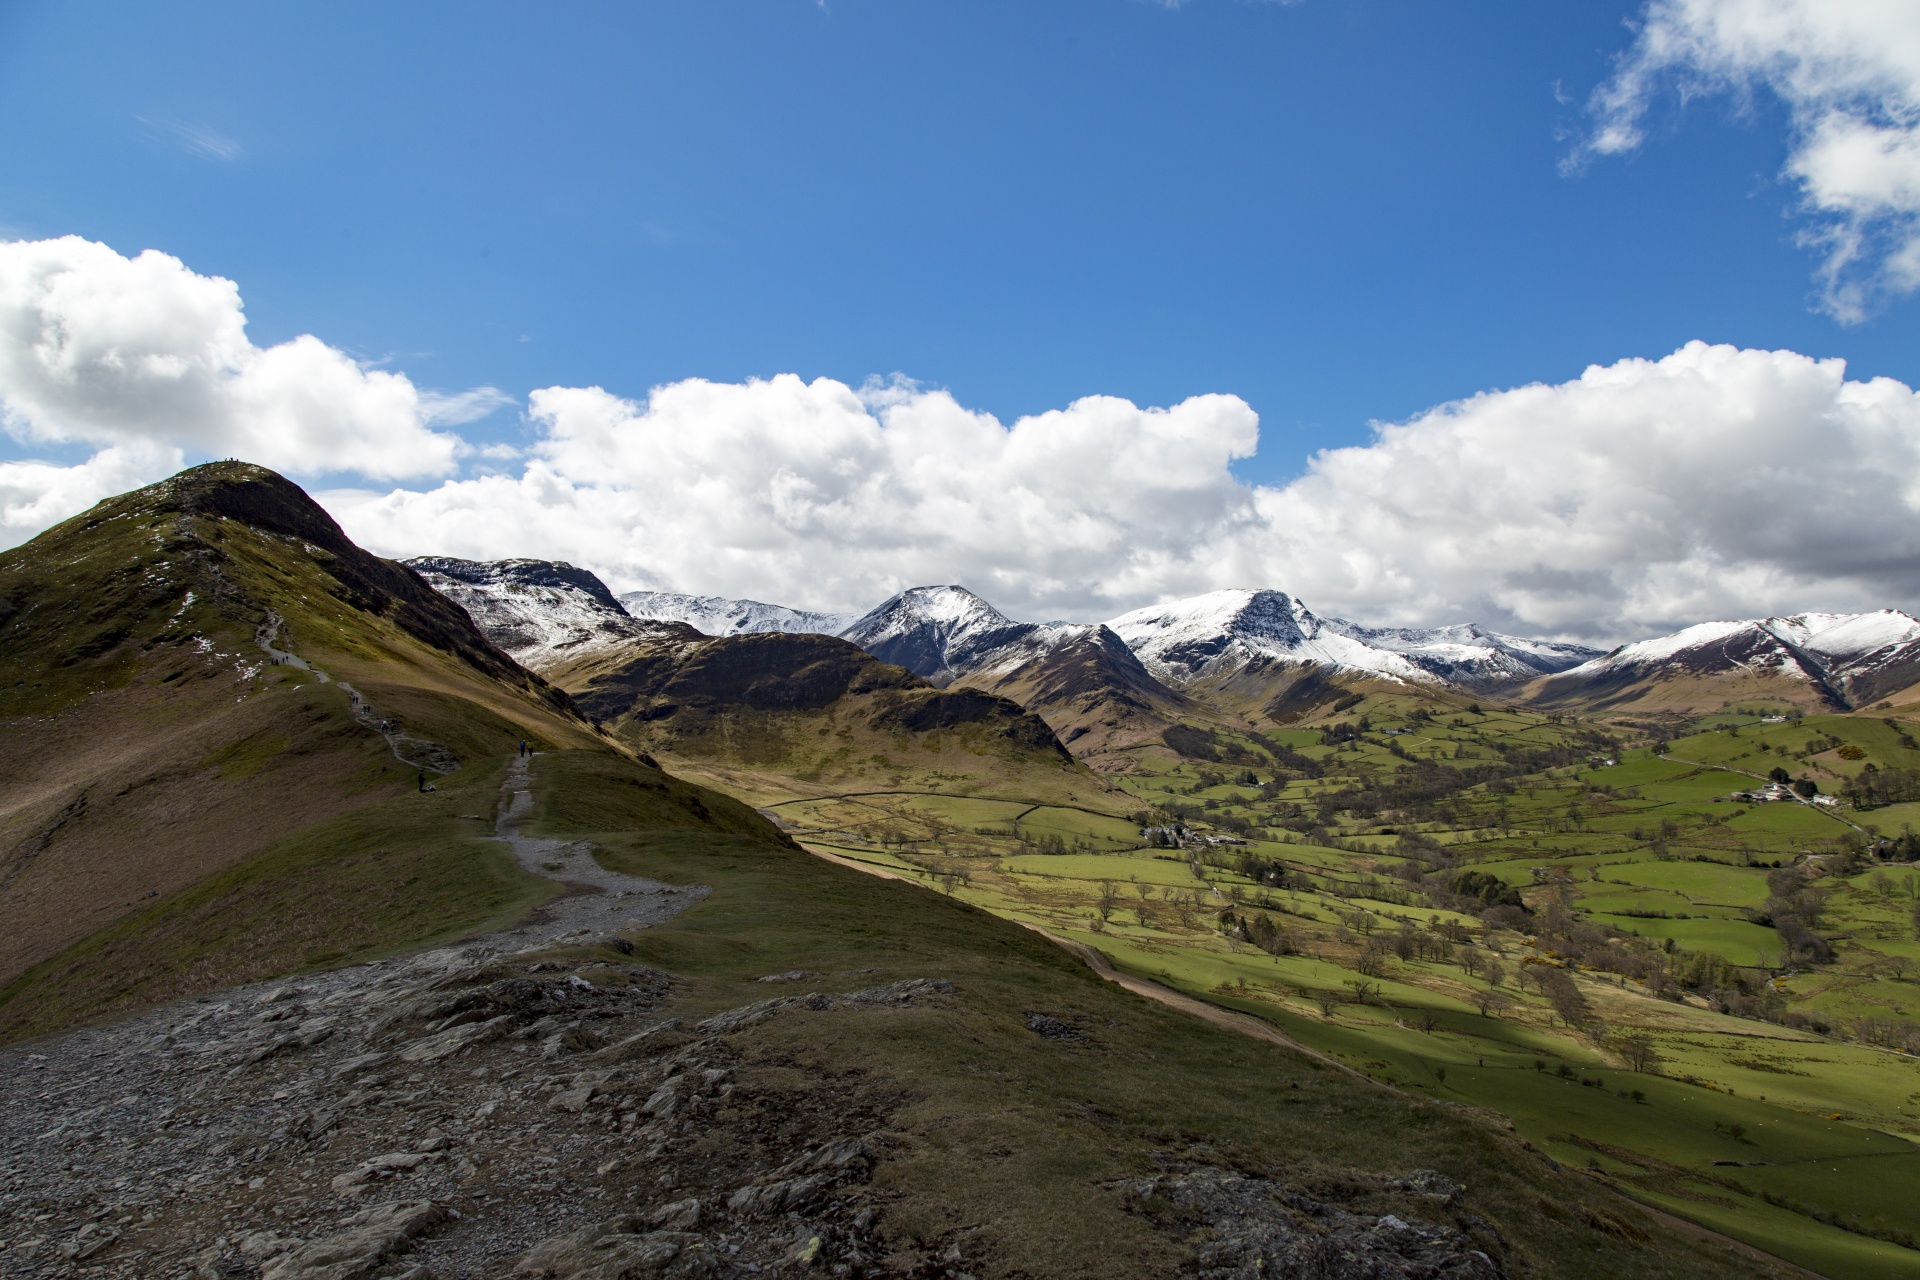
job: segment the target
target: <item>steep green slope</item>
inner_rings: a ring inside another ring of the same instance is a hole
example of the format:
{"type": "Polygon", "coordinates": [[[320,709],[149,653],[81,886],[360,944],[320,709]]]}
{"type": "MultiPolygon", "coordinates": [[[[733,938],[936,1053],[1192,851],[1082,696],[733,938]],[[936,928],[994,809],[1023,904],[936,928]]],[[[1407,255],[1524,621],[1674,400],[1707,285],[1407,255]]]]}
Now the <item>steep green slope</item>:
{"type": "MultiPolygon", "coordinates": [[[[1464,1233],[1510,1276],[1746,1277],[1790,1274],[1787,1269],[1657,1218],[1590,1177],[1550,1164],[1485,1113],[1392,1092],[1283,1049],[1142,1000],[1099,979],[1039,936],[952,898],[847,871],[783,846],[679,831],[641,830],[620,783],[630,766],[608,757],[563,752],[536,762],[541,827],[546,835],[593,839],[603,863],[632,874],[712,886],[713,893],[672,921],[631,936],[636,956],[684,981],[673,1012],[685,1023],[769,997],[933,977],[956,985],[940,1002],[879,1013],[791,1010],[725,1036],[743,1087],[779,1087],[783,1125],[853,1112],[883,1136],[871,1201],[900,1268],[939,1252],[974,1276],[1155,1277],[1181,1273],[1196,1245],[1228,1235],[1203,1217],[1129,1194],[1142,1179],[1215,1167],[1269,1180],[1320,1205],[1464,1233]],[[1408,1177],[1424,1168],[1466,1186],[1459,1201],[1423,1198],[1408,1177]],[[800,970],[801,985],[765,984],[761,979],[800,970]]],[[[757,1141],[771,1118],[739,1105],[714,1112],[707,1145],[665,1170],[643,1163],[608,1176],[611,1197],[710,1196],[702,1159],[757,1141]]],[[[1336,1219],[1301,1214],[1308,1231],[1332,1233],[1336,1219]]]]}
{"type": "MultiPolygon", "coordinates": [[[[504,767],[498,757],[481,760],[439,780],[432,794],[406,792],[303,827],[246,859],[138,910],[58,953],[0,989],[0,1041],[58,1030],[79,1022],[231,986],[349,962],[506,926],[561,890],[557,883],[518,870],[504,844],[490,837],[504,767]]],[[[696,833],[780,845],[786,841],[761,817],[732,799],[624,760],[606,785],[629,831],[696,833]]]]}
{"type": "Polygon", "coordinates": [[[363,553],[300,488],[261,468],[227,462],[205,466],[106,502],[0,556],[0,982],[129,913],[237,863],[315,821],[415,791],[418,779],[509,750],[522,738],[580,747],[597,740],[563,695],[522,670],[478,633],[469,619],[406,569],[363,553]]]}
{"type": "Polygon", "coordinates": [[[973,823],[964,834],[903,845],[841,813],[782,807],[801,837],[1104,951],[1120,969],[1256,1015],[1344,1063],[1411,1093],[1500,1111],[1545,1152],[1665,1208],[1840,1279],[1920,1276],[1910,1208],[1920,1187],[1916,1086],[1920,1087],[1918,840],[1895,835],[1920,804],[1829,810],[1801,804],[1731,802],[1777,766],[1867,802],[1867,787],[1897,784],[1919,797],[1920,752],[1905,720],[1844,715],[1770,724],[1751,714],[1666,743],[1664,757],[1625,745],[1595,724],[1492,707],[1440,718],[1417,699],[1371,699],[1361,715],[1320,729],[1181,739],[1187,760],[1150,759],[1120,781],[1157,829],[1154,841],[1062,808],[973,823]]]}
{"type": "Polygon", "coordinates": [[[1100,794],[1102,785],[1063,748],[1046,722],[1003,697],[973,689],[943,690],[899,667],[881,662],[846,641],[824,636],[774,633],[711,638],[685,627],[661,626],[655,635],[550,670],[550,678],[570,692],[581,708],[634,748],[689,766],[746,772],[809,794],[850,788],[930,787],[955,794],[1000,792],[1051,794],[1074,790],[1100,794]]]}
{"type": "Polygon", "coordinates": [[[1208,710],[1157,681],[1115,634],[1102,626],[1009,671],[982,672],[961,677],[952,687],[976,688],[1008,698],[1044,720],[1073,755],[1099,770],[1109,770],[1122,762],[1117,753],[1157,739],[1165,729],[1187,716],[1208,717],[1208,710]]]}

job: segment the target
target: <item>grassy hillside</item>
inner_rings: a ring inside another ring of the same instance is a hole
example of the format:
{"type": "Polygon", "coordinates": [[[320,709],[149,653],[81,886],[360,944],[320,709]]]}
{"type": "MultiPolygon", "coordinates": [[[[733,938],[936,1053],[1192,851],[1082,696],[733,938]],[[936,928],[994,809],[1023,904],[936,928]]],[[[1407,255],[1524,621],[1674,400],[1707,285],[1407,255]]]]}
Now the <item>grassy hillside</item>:
{"type": "MultiPolygon", "coordinates": [[[[523,873],[492,834],[505,760],[483,759],[439,780],[431,794],[407,792],[304,827],[247,859],[170,896],[156,899],[0,987],[0,1042],[56,1030],[78,1022],[240,984],[349,963],[504,927],[560,891],[559,884],[523,873]]],[[[688,833],[785,846],[785,839],[760,816],[729,798],[606,753],[619,764],[606,773],[592,803],[615,804],[629,832],[688,833]]]]}
{"type": "Polygon", "coordinates": [[[1207,709],[1157,681],[1115,634],[1101,627],[1011,671],[972,674],[955,681],[955,687],[980,689],[1009,698],[1044,720],[1071,753],[1098,769],[1113,769],[1125,750],[1156,739],[1169,726],[1189,716],[1208,716],[1207,709]]]}
{"type": "Polygon", "coordinates": [[[1134,798],[1137,823],[1063,806],[1030,809],[921,799],[921,825],[842,804],[785,804],[776,811],[812,845],[1101,949],[1122,968],[1268,1019],[1293,1036],[1405,1092],[1500,1110],[1539,1147],[1650,1202],[1835,1276],[1920,1275],[1907,1207],[1920,1188],[1918,1038],[1916,869],[1852,854],[1876,829],[1894,837],[1906,821],[1901,804],[1867,812],[1725,801],[1780,763],[1831,788],[1920,766],[1903,722],[1836,715],[1768,726],[1752,715],[1652,749],[1624,747],[1620,729],[1492,708],[1437,715],[1417,698],[1373,698],[1319,729],[1173,735],[1186,753],[1144,747],[1120,783],[1134,798]],[[1792,929],[1779,904],[1781,869],[1816,897],[1823,958],[1792,929]],[[1184,829],[1178,837],[1142,841],[1141,826],[1184,829]]]}
{"type": "Polygon", "coordinates": [[[1595,715],[1675,716],[1692,717],[1743,706],[1765,703],[1807,714],[1843,711],[1846,705],[1841,696],[1821,681],[1796,678],[1774,671],[1729,670],[1703,673],[1683,670],[1661,670],[1649,675],[1625,668],[1596,678],[1559,674],[1540,677],[1517,694],[1530,705],[1549,710],[1563,710],[1595,715]]]}
{"type": "Polygon", "coordinates": [[[873,1183],[885,1233],[906,1247],[955,1246],[973,1275],[1162,1276],[1178,1269],[1190,1229],[1131,1210],[1120,1180],[1201,1164],[1271,1177],[1321,1201],[1441,1226],[1482,1221],[1472,1236],[1515,1276],[1746,1276],[1778,1273],[1723,1244],[1678,1233],[1611,1190],[1603,1179],[1551,1165],[1483,1113],[1373,1086],[1282,1049],[1208,1025],[1106,985],[1046,941],[957,898],[856,874],[775,844],[636,828],[618,760],[570,753],[538,760],[539,817],[545,834],[592,838],[605,864],[631,873],[713,886],[713,894],[671,922],[632,936],[637,957],[683,978],[683,1020],[791,990],[834,990],[916,977],[946,978],[958,987],[950,1002],[887,1014],[827,1013],[770,1019],[732,1037],[745,1079],[779,1081],[793,1114],[871,1106],[886,1131],[886,1154],[873,1183]],[[1436,1169],[1469,1188],[1455,1211],[1391,1189],[1392,1180],[1420,1168],[1436,1169]],[[757,979],[798,969],[808,975],[800,987],[769,986],[757,979]]]}
{"type": "Polygon", "coordinates": [[[1102,792],[1104,785],[1065,751],[1045,722],[1004,698],[972,689],[943,690],[899,667],[881,662],[846,641],[823,636],[771,634],[710,638],[686,628],[661,628],[662,634],[554,668],[549,674],[620,741],[683,769],[736,779],[738,789],[761,799],[891,789],[934,789],[955,794],[1102,792]]]}
{"type": "Polygon", "coordinates": [[[0,556],[0,982],[153,901],[179,892],[316,822],[415,791],[419,777],[506,752],[520,739],[581,747],[597,740],[559,692],[516,666],[482,637],[463,614],[405,569],[360,552],[298,487],[261,468],[229,463],[205,466],[107,502],[0,556]]]}

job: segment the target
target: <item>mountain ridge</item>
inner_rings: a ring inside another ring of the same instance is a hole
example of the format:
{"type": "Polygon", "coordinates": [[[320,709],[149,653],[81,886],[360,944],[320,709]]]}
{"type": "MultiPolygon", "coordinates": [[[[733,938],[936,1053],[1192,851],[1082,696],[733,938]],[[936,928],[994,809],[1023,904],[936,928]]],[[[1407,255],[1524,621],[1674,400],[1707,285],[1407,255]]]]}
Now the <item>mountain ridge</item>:
{"type": "Polygon", "coordinates": [[[103,502],[0,557],[0,981],[160,896],[236,864],[301,828],[409,793],[435,774],[525,739],[604,749],[565,695],[493,645],[466,614],[409,569],[360,550],[303,490],[264,468],[222,462],[200,467],[103,502]]]}
{"type": "Polygon", "coordinates": [[[1806,709],[1850,709],[1900,692],[1920,682],[1920,620],[1895,609],[1854,614],[1810,613],[1700,623],[1669,634],[1623,645],[1599,657],[1529,684],[1525,694],[1533,702],[1608,710],[1629,706],[1679,710],[1707,709],[1730,697],[1775,698],[1806,709]]]}
{"type": "Polygon", "coordinates": [[[717,634],[835,634],[934,683],[1006,694],[1047,720],[1077,753],[1104,750],[1108,741],[1144,742],[1181,717],[1214,712],[1291,724],[1359,690],[1503,695],[1539,705],[1607,709],[1632,705],[1701,707],[1775,695],[1795,704],[1842,709],[1885,698],[1920,682],[1920,620],[1891,608],[1863,613],[1808,613],[1700,624],[1603,652],[1571,642],[1513,636],[1473,623],[1424,628],[1375,626],[1317,614],[1285,591],[1221,590],[1132,611],[1103,623],[1019,622],[958,584],[908,588],[830,633],[845,617],[753,601],[645,591],[617,597],[593,574],[568,565],[522,559],[486,564],[424,556],[409,563],[473,611],[513,613],[489,622],[502,647],[537,670],[619,646],[660,628],[706,623],[717,634]],[[652,611],[643,619],[628,613],[627,602],[652,611]]]}
{"type": "Polygon", "coordinates": [[[816,612],[751,600],[656,591],[631,591],[618,596],[619,605],[636,620],[685,623],[706,634],[716,636],[770,632],[839,635],[854,621],[857,615],[816,612]]]}

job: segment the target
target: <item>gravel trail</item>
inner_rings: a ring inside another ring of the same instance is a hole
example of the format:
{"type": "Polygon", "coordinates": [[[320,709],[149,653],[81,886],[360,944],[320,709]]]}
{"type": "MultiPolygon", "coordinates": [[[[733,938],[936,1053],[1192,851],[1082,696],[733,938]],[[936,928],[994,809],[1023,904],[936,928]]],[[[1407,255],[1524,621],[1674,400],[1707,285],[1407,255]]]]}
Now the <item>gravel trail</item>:
{"type": "MultiPolygon", "coordinates": [[[[578,1215],[581,1196],[565,1190],[564,1161],[527,1140],[553,1123],[544,1096],[527,1130],[500,1124],[531,1092],[571,1080],[546,1069],[616,1039],[669,995],[670,976],[621,961],[631,946],[610,935],[663,922],[708,892],[609,872],[594,861],[589,843],[536,838],[519,833],[531,805],[529,759],[517,759],[507,773],[495,827],[528,872],[565,882],[569,889],[515,928],[417,954],[227,990],[0,1050],[0,1276],[249,1276],[279,1255],[274,1247],[359,1206],[357,1187],[377,1189],[405,1176],[411,1194],[431,1199],[465,1183],[497,1184],[512,1202],[491,1216],[499,1230],[465,1232],[471,1248],[447,1250],[450,1276],[492,1274],[489,1260],[519,1252],[578,1215]],[[556,946],[597,945],[607,961],[519,963],[517,957],[556,946]],[[353,1171],[382,1158],[389,1164],[354,1184],[353,1171]],[[504,1139],[484,1163],[482,1129],[504,1139]]],[[[464,1199],[485,1204],[499,1194],[475,1188],[464,1199]]],[[[604,1106],[591,1117],[604,1129],[604,1106]]]]}

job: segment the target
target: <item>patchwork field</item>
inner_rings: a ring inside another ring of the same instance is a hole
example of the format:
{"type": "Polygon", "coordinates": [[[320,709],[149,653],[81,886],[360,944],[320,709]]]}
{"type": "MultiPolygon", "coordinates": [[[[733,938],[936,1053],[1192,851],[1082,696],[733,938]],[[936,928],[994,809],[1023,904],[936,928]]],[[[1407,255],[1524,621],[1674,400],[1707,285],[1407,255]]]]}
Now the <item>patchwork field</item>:
{"type": "Polygon", "coordinates": [[[1768,726],[1746,716],[1664,742],[1621,728],[1502,710],[1439,716],[1411,699],[1375,698],[1341,722],[1218,741],[1220,759],[1194,760],[1157,746],[1138,749],[1100,806],[930,795],[915,789],[761,803],[812,848],[895,874],[1102,952],[1121,970],[1262,1018],[1303,1044],[1404,1093],[1499,1110],[1542,1151],[1647,1201],[1835,1277],[1920,1276],[1910,1205],[1920,1196],[1920,944],[1916,869],[1867,853],[1873,839],[1898,835],[1919,803],[1873,809],[1735,801],[1778,767],[1837,792],[1860,766],[1920,767],[1900,728],[1838,715],[1768,726]]]}

